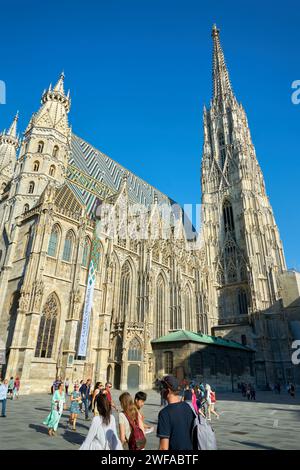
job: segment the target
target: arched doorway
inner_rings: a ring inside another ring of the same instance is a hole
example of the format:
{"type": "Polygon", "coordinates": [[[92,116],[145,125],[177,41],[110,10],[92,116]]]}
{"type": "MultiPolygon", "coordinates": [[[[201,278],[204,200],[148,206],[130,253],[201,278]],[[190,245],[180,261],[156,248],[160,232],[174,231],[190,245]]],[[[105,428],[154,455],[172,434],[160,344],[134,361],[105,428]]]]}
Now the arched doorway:
{"type": "Polygon", "coordinates": [[[118,390],[120,389],[121,373],[121,365],[116,363],[114,369],[114,388],[118,390]]]}
{"type": "Polygon", "coordinates": [[[128,367],[128,372],[127,383],[128,389],[138,389],[139,387],[139,381],[140,369],[138,365],[136,364],[130,364],[128,367]]]}

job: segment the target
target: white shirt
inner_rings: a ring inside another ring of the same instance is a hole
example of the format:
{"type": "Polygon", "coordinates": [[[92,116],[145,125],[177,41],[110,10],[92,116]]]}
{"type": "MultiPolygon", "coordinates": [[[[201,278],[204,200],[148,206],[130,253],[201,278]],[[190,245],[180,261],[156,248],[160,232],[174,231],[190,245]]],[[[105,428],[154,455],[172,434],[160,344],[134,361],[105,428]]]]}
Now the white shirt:
{"type": "Polygon", "coordinates": [[[3,400],[7,398],[8,389],[8,385],[2,384],[0,386],[0,400],[3,400]]]}
{"type": "Polygon", "coordinates": [[[94,416],[92,421],[91,426],[85,440],[81,446],[79,450],[123,450],[123,447],[119,439],[117,434],[115,418],[112,414],[109,425],[104,424],[101,416],[94,416]]]}

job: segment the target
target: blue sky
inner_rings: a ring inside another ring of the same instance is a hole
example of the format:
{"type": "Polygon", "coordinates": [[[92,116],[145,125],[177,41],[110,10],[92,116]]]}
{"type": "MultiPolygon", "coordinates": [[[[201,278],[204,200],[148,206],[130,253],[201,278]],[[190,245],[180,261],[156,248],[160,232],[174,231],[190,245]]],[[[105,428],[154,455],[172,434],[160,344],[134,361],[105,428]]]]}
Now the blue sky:
{"type": "Polygon", "coordinates": [[[265,177],[267,189],[284,244],[288,266],[300,269],[300,220],[299,215],[300,181],[299,139],[300,133],[300,106],[291,104],[292,82],[300,78],[299,48],[300,40],[300,10],[296,1],[275,2],[254,0],[250,2],[215,0],[211,2],[196,0],[137,0],[77,1],[55,0],[42,2],[17,0],[11,3],[3,2],[1,8],[1,58],[0,79],[7,83],[7,105],[0,105],[0,129],[8,126],[16,110],[20,110],[20,130],[23,131],[32,113],[38,109],[41,93],[64,70],[66,75],[65,86],[71,89],[72,105],[70,116],[73,131],[180,203],[198,203],[200,199],[200,171],[202,140],[202,108],[211,99],[211,26],[215,21],[221,30],[221,39],[234,90],[246,110],[257,155],[265,177]]]}

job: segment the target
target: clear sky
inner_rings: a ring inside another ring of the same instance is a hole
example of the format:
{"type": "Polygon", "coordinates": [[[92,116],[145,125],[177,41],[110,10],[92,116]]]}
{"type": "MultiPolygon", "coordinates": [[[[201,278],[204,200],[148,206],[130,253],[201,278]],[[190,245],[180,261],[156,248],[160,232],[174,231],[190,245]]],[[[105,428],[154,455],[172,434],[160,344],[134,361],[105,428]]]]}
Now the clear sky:
{"type": "Polygon", "coordinates": [[[211,99],[211,60],[212,56],[211,27],[215,21],[221,30],[221,40],[235,93],[246,109],[257,155],[265,177],[267,189],[284,244],[288,266],[300,269],[300,219],[299,215],[300,181],[299,139],[300,133],[300,106],[291,104],[292,82],[300,78],[300,11],[298,2],[289,0],[282,2],[254,0],[250,2],[215,0],[211,2],[196,0],[56,0],[39,2],[15,0],[1,3],[1,39],[0,79],[7,83],[7,105],[0,105],[0,129],[8,126],[16,110],[20,110],[19,128],[23,132],[32,113],[38,109],[42,90],[57,80],[59,73],[64,69],[66,88],[71,88],[72,104],[70,116],[73,131],[120,163],[182,204],[200,202],[200,170],[202,143],[202,108],[211,99]]]}

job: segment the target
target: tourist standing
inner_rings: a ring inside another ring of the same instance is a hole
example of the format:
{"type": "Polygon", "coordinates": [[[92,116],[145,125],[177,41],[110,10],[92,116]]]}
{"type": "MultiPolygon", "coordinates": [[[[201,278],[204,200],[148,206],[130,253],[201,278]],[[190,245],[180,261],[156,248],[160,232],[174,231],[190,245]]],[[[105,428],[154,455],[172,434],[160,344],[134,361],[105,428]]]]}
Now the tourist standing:
{"type": "Polygon", "coordinates": [[[153,427],[145,423],[145,418],[142,412],[142,409],[147,399],[147,394],[141,391],[140,391],[135,394],[134,403],[139,414],[142,420],[144,427],[145,433],[149,433],[153,431],[154,429],[153,427]]]}
{"type": "Polygon", "coordinates": [[[207,420],[210,421],[211,419],[211,403],[212,405],[211,398],[211,388],[209,384],[206,384],[205,389],[205,396],[207,408],[207,420]]]}
{"type": "Polygon", "coordinates": [[[18,400],[19,396],[20,384],[20,380],[18,376],[17,376],[14,382],[14,387],[13,392],[14,398],[17,398],[18,400]]]}
{"type": "Polygon", "coordinates": [[[166,376],[162,381],[163,390],[164,396],[167,401],[168,405],[159,412],[158,419],[157,436],[160,440],[159,450],[193,450],[192,433],[194,423],[195,415],[189,404],[181,400],[179,393],[179,384],[177,379],[172,376],[166,376]]]}
{"type": "Polygon", "coordinates": [[[46,419],[43,423],[48,427],[48,432],[49,436],[53,436],[56,433],[61,416],[64,408],[65,402],[65,393],[63,389],[64,388],[62,383],[60,383],[57,390],[54,392],[51,403],[51,409],[50,413],[46,419]]]}
{"type": "Polygon", "coordinates": [[[8,396],[12,401],[13,397],[14,382],[14,378],[12,377],[10,377],[10,379],[8,383],[8,396]]]}
{"type": "Polygon", "coordinates": [[[89,420],[89,400],[91,385],[91,380],[89,379],[86,381],[87,382],[82,384],[79,390],[81,394],[82,398],[82,403],[84,404],[85,410],[85,420],[89,420]]]}
{"type": "Polygon", "coordinates": [[[253,384],[251,384],[250,389],[250,398],[252,402],[252,400],[256,401],[256,392],[255,388],[253,384]]]}
{"type": "Polygon", "coordinates": [[[91,405],[91,409],[94,414],[94,416],[96,416],[98,412],[97,406],[95,406],[95,401],[97,397],[100,392],[102,385],[102,383],[100,382],[96,382],[92,397],[91,405]]]}
{"type": "Polygon", "coordinates": [[[248,384],[246,390],[246,395],[249,402],[251,395],[251,388],[250,384],[248,384]]]}
{"type": "Polygon", "coordinates": [[[103,392],[104,396],[105,394],[112,408],[116,410],[114,411],[118,411],[118,410],[112,398],[111,392],[112,386],[113,385],[109,382],[108,381],[105,385],[105,390],[103,392]]]}
{"type": "Polygon", "coordinates": [[[144,426],[142,418],[135,405],[131,396],[128,392],[125,392],[120,395],[119,399],[121,406],[122,410],[119,414],[119,433],[121,442],[123,446],[128,445],[128,450],[141,450],[145,448],[146,442],[144,426]]]}
{"type": "Polygon", "coordinates": [[[78,415],[80,412],[79,404],[81,401],[81,395],[79,391],[79,387],[78,384],[75,384],[74,389],[70,396],[71,403],[70,408],[70,412],[69,425],[72,426],[73,431],[76,431],[76,423],[78,415]]]}
{"type": "Polygon", "coordinates": [[[88,433],[84,441],[79,450],[123,450],[123,447],[117,435],[116,422],[114,417],[112,414],[112,409],[108,400],[101,392],[96,396],[95,403],[95,407],[97,407],[97,415],[94,416],[88,433]]]}
{"type": "Polygon", "coordinates": [[[291,396],[291,397],[295,398],[295,387],[293,383],[292,384],[291,382],[289,391],[291,396]]]}
{"type": "Polygon", "coordinates": [[[1,384],[0,387],[0,401],[2,406],[1,417],[6,417],[6,408],[8,389],[8,380],[5,379],[1,384]]]}

